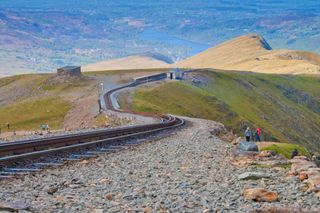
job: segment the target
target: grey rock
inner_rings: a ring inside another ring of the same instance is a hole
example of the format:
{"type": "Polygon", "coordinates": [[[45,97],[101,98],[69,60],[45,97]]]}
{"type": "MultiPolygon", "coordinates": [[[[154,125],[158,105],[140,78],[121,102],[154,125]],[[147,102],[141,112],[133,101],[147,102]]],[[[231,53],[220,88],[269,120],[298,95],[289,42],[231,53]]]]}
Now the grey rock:
{"type": "Polygon", "coordinates": [[[263,173],[255,172],[247,172],[240,174],[238,177],[239,180],[255,180],[263,178],[270,178],[274,176],[272,175],[263,173]]]}
{"type": "Polygon", "coordinates": [[[47,190],[47,193],[51,195],[52,195],[58,191],[58,187],[52,186],[53,187],[49,187],[47,190]]]}
{"type": "Polygon", "coordinates": [[[259,151],[258,147],[255,143],[251,142],[241,142],[238,147],[239,147],[240,150],[245,151],[252,151],[257,152],[259,151]]]}
{"type": "Polygon", "coordinates": [[[1,202],[0,205],[0,210],[3,211],[16,212],[21,210],[25,210],[29,211],[30,210],[30,206],[29,206],[23,202],[19,201],[14,201],[16,202],[1,202]]]}

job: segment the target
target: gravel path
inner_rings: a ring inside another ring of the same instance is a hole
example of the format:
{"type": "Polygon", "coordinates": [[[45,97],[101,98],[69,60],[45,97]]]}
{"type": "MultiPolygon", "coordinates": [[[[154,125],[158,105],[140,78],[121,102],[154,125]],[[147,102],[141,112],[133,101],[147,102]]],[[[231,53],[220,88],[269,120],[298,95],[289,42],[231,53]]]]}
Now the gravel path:
{"type": "Polygon", "coordinates": [[[247,168],[234,166],[230,163],[229,155],[233,147],[215,137],[210,136],[209,130],[220,125],[214,122],[196,119],[188,119],[193,122],[185,128],[169,137],[115,153],[106,155],[80,163],[69,164],[60,168],[56,168],[15,180],[7,180],[0,182],[0,201],[22,201],[29,205],[35,210],[45,212],[180,212],[246,212],[251,209],[268,206],[300,206],[306,209],[313,209],[320,205],[320,199],[314,195],[299,191],[300,184],[295,177],[287,177],[284,169],[272,169],[259,168],[252,166],[247,168]],[[279,202],[271,203],[261,203],[250,201],[245,201],[241,194],[244,187],[262,187],[279,192],[279,202]],[[256,171],[275,174],[276,177],[269,179],[238,181],[238,175],[248,171],[256,171]]]}

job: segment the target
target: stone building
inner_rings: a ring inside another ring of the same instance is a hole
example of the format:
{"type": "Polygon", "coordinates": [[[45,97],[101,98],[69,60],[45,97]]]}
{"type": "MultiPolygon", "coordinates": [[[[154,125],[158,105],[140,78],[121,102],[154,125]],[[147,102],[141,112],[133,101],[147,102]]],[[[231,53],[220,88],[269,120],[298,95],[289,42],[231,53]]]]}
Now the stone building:
{"type": "Polygon", "coordinates": [[[171,79],[181,80],[182,79],[183,71],[181,69],[177,68],[170,70],[170,72],[168,74],[168,78],[171,79]]]}
{"type": "Polygon", "coordinates": [[[79,66],[67,66],[57,69],[57,74],[60,75],[78,76],[81,75],[81,67],[79,66]]]}

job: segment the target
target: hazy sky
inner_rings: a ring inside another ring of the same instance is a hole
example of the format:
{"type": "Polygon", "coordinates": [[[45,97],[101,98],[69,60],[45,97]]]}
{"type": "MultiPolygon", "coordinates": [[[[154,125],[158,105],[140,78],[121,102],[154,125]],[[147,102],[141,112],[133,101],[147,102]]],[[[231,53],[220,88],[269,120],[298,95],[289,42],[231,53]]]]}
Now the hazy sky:
{"type": "Polygon", "coordinates": [[[228,0],[190,0],[186,1],[176,0],[81,0],[20,0],[16,1],[8,0],[0,0],[0,56],[1,70],[31,70],[42,71],[51,70],[58,66],[70,64],[83,64],[137,53],[152,52],[161,53],[175,60],[187,57],[219,43],[234,37],[252,32],[258,33],[265,37],[273,48],[299,49],[320,52],[320,22],[320,1],[310,1],[292,0],[288,1],[274,0],[244,0],[240,1],[228,0]]]}

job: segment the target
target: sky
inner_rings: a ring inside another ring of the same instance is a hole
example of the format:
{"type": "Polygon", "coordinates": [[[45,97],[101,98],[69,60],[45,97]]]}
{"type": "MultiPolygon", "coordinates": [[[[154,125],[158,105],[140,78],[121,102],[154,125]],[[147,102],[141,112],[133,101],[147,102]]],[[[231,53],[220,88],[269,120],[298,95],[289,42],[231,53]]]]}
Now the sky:
{"type": "Polygon", "coordinates": [[[273,48],[295,49],[312,51],[320,53],[320,21],[320,1],[276,0],[244,0],[240,1],[228,0],[192,0],[184,1],[178,0],[94,0],[90,1],[84,0],[16,0],[0,0],[0,72],[9,74],[13,72],[28,71],[40,72],[53,70],[59,66],[74,64],[84,64],[145,52],[159,53],[169,57],[174,61],[188,57],[234,37],[253,32],[262,35],[273,48]]]}

